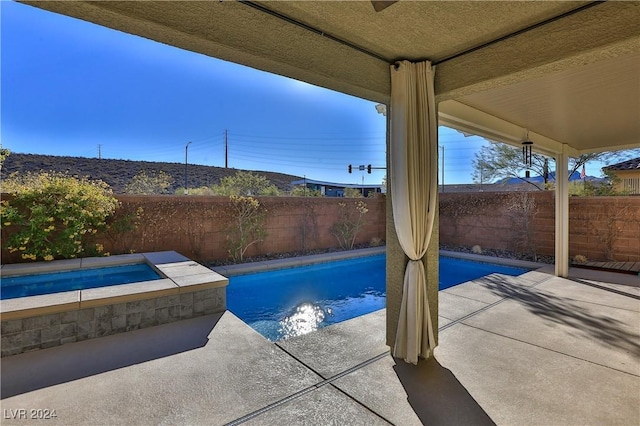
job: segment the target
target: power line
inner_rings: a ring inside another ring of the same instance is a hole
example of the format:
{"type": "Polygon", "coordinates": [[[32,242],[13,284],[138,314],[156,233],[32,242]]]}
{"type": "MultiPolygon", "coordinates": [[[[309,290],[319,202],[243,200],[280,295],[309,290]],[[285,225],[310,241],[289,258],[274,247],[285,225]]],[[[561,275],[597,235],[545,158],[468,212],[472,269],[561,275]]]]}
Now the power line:
{"type": "Polygon", "coordinates": [[[386,141],[386,134],[384,134],[373,136],[360,136],[356,137],[348,136],[319,136],[315,137],[303,136],[294,136],[252,135],[245,134],[239,133],[241,134],[234,134],[235,137],[258,139],[268,139],[291,140],[332,140],[336,141],[355,140],[379,140],[386,141]]]}
{"type": "Polygon", "coordinates": [[[341,170],[345,167],[341,164],[340,165],[334,164],[325,164],[327,163],[319,164],[318,162],[308,161],[298,161],[294,160],[288,161],[283,161],[271,160],[258,157],[259,158],[252,157],[234,156],[234,159],[243,161],[277,165],[288,166],[294,166],[309,167],[325,169],[330,169],[341,170]]]}
{"type": "Polygon", "coordinates": [[[330,151],[326,150],[314,151],[279,151],[259,151],[250,149],[234,148],[232,152],[234,155],[239,154],[259,158],[292,159],[298,159],[302,160],[307,159],[316,162],[320,159],[325,160],[333,160],[343,162],[352,158],[359,158],[369,162],[377,162],[382,161],[385,157],[384,153],[374,154],[376,153],[362,152],[346,154],[340,151],[330,151]]]}
{"type": "Polygon", "coordinates": [[[359,149],[375,148],[382,150],[386,147],[386,143],[374,144],[358,144],[343,142],[335,142],[333,143],[324,141],[320,145],[320,141],[302,140],[297,140],[297,145],[294,141],[287,142],[281,141],[277,142],[269,141],[252,140],[241,138],[236,138],[234,134],[233,140],[242,143],[247,146],[252,146],[265,147],[269,146],[273,147],[278,146],[290,147],[295,145],[307,147],[309,146],[328,147],[344,149],[359,149]]]}

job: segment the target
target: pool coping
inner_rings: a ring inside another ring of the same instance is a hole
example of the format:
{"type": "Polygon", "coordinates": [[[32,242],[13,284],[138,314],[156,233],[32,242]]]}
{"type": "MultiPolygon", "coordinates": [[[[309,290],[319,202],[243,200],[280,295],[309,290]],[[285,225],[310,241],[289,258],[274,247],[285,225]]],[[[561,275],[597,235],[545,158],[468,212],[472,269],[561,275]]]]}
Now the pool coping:
{"type": "Polygon", "coordinates": [[[75,290],[57,293],[0,300],[0,314],[3,321],[18,319],[127,302],[194,292],[207,289],[226,287],[228,283],[228,278],[174,251],[165,251],[135,254],[127,254],[96,258],[72,259],[44,262],[4,265],[1,270],[3,276],[11,276],[59,271],[66,271],[131,264],[146,263],[165,277],[158,280],[147,281],[82,290],[75,290]]]}
{"type": "MultiPolygon", "coordinates": [[[[222,275],[229,277],[259,272],[269,271],[284,268],[296,267],[338,260],[343,260],[376,255],[386,253],[386,246],[327,253],[313,255],[238,264],[212,267],[210,269],[222,275]]],[[[443,250],[439,250],[440,255],[459,259],[476,261],[520,268],[532,269],[533,270],[549,266],[548,264],[521,260],[466,253],[443,250]]]]}

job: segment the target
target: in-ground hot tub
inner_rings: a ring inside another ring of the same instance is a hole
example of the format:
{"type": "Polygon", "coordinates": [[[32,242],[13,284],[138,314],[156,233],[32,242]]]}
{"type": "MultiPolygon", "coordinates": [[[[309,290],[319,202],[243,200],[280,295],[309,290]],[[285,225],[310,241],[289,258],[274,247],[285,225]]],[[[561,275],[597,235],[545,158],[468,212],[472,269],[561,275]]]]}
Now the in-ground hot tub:
{"type": "Polygon", "coordinates": [[[226,307],[226,294],[227,278],[173,251],[75,259],[24,264],[4,265],[0,270],[2,277],[18,276],[146,263],[160,275],[154,280],[30,296],[0,300],[2,343],[2,357],[20,353],[152,326],[224,311],[226,307]]]}

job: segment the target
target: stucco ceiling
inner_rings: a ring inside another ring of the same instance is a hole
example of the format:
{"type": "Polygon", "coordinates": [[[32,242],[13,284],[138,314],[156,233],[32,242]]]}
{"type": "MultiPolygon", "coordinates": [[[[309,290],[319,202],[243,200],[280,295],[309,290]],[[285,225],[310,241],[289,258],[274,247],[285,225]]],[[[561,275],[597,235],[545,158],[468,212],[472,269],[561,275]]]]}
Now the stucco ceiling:
{"type": "Polygon", "coordinates": [[[243,2],[213,1],[111,1],[105,2],[29,1],[25,3],[186,49],[253,67],[379,102],[388,102],[390,89],[389,65],[398,60],[430,60],[436,64],[436,94],[443,112],[454,114],[464,105],[466,130],[482,127],[471,111],[484,118],[483,126],[490,124],[487,116],[513,124],[503,139],[512,142],[519,138],[524,128],[530,130],[549,151],[557,151],[563,143],[573,152],[640,146],[640,2],[622,2],[488,1],[399,1],[376,13],[370,1],[303,1],[243,2]]]}

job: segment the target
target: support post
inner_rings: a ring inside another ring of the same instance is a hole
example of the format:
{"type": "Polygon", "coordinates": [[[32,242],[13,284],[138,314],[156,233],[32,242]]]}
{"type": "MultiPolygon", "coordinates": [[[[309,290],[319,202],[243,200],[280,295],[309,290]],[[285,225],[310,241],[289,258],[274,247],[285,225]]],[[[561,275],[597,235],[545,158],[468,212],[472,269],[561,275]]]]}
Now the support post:
{"type": "Polygon", "coordinates": [[[562,152],[555,155],[556,165],[556,183],[555,228],[555,275],[561,277],[567,277],[569,272],[569,206],[568,183],[568,163],[567,144],[562,144],[562,152]]]}

